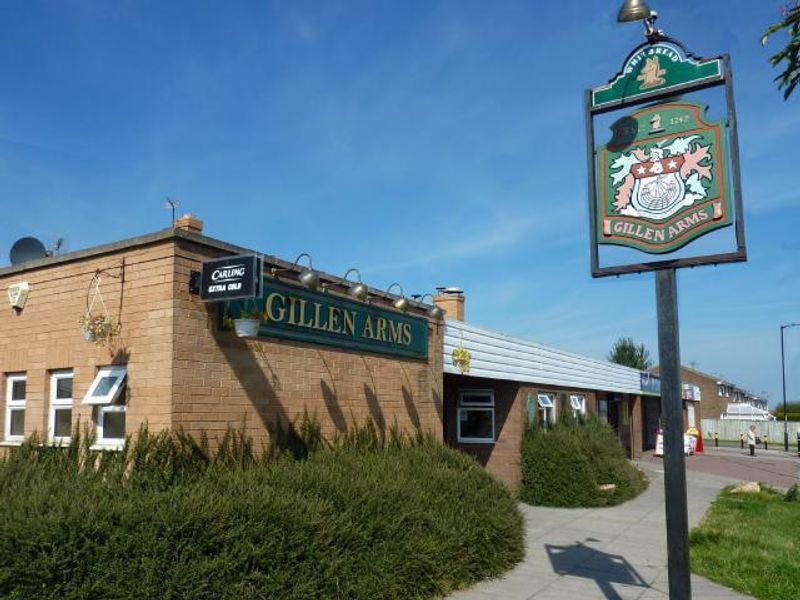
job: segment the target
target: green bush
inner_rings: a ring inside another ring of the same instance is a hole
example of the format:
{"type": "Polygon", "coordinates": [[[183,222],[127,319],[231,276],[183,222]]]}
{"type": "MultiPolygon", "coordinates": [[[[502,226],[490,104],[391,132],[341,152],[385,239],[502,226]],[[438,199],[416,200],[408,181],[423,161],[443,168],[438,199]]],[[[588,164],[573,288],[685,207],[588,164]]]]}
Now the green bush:
{"type": "Polygon", "coordinates": [[[636,496],[646,489],[648,483],[643,473],[626,459],[625,452],[611,428],[590,415],[578,421],[570,416],[560,419],[558,424],[548,428],[534,426],[524,432],[521,450],[521,475],[520,498],[528,504],[561,507],[595,507],[619,504],[636,496]],[[599,486],[613,483],[614,489],[604,490],[599,486]]]}
{"type": "Polygon", "coordinates": [[[373,426],[361,427],[325,445],[317,427],[310,422],[283,432],[281,441],[258,454],[247,437],[229,431],[214,453],[205,439],[197,441],[181,432],[151,434],[145,430],[119,454],[90,452],[90,440],[78,434],[69,448],[42,447],[32,439],[0,463],[0,597],[9,600],[99,599],[386,598],[431,598],[501,573],[523,558],[522,519],[510,494],[471,459],[426,436],[407,437],[394,430],[386,434],[373,426]]]}

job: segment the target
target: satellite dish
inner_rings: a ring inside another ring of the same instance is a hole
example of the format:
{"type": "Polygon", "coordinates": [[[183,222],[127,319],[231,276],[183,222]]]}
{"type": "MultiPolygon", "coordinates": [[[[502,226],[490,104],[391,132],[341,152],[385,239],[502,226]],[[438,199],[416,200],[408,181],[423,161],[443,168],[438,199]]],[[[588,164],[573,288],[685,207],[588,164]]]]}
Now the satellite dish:
{"type": "Polygon", "coordinates": [[[49,255],[43,243],[37,239],[32,237],[23,237],[14,243],[10,251],[10,256],[11,264],[14,265],[39,259],[44,258],[49,255]]]}

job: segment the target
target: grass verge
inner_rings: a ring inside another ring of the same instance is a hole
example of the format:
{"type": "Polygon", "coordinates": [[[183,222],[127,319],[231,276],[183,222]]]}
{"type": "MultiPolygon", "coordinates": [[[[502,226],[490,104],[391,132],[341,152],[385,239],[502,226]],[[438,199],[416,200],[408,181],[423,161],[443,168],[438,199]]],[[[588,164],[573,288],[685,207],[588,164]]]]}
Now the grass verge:
{"type": "Polygon", "coordinates": [[[730,487],[722,490],[701,523],[690,534],[692,569],[697,573],[731,588],[762,600],[785,600],[800,597],[800,506],[796,487],[786,495],[767,489],[755,494],[733,494],[730,487]]]}
{"type": "Polygon", "coordinates": [[[523,557],[522,520],[511,494],[470,458],[425,437],[384,436],[371,427],[348,433],[333,444],[304,443],[305,453],[271,451],[257,456],[246,438],[232,434],[216,453],[182,433],[144,434],[123,453],[95,455],[80,441],[63,450],[26,444],[0,465],[0,597],[9,600],[80,599],[181,599],[338,598],[359,599],[432,598],[504,572],[523,557]]]}

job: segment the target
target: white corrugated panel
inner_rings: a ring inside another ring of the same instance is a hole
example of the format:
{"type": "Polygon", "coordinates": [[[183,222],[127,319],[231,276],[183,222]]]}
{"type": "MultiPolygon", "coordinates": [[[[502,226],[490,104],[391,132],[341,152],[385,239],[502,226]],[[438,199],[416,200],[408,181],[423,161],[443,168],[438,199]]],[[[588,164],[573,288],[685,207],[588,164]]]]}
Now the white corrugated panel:
{"type": "Polygon", "coordinates": [[[452,361],[452,350],[460,346],[468,350],[471,356],[470,376],[569,387],[638,394],[641,390],[640,371],[627,367],[548,347],[532,342],[475,327],[460,321],[445,319],[444,357],[444,373],[462,374],[452,361]]]}

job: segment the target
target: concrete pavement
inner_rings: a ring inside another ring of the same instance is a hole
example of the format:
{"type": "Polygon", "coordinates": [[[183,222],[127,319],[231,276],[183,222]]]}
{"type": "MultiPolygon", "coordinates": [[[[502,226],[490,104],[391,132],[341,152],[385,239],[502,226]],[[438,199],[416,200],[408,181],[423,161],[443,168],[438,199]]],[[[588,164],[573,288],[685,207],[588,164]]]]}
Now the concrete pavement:
{"type": "MultiPolygon", "coordinates": [[[[447,598],[454,600],[586,599],[590,598],[654,600],[668,598],[663,470],[658,462],[643,462],[642,466],[650,479],[650,488],[637,498],[618,507],[591,509],[558,509],[521,505],[526,525],[526,557],[519,565],[502,577],[456,593],[447,598]]],[[[688,470],[687,475],[689,518],[691,527],[697,524],[720,489],[735,480],[717,475],[688,470]]],[[[748,598],[698,576],[692,575],[693,599],[743,599],[748,598]]]]}

